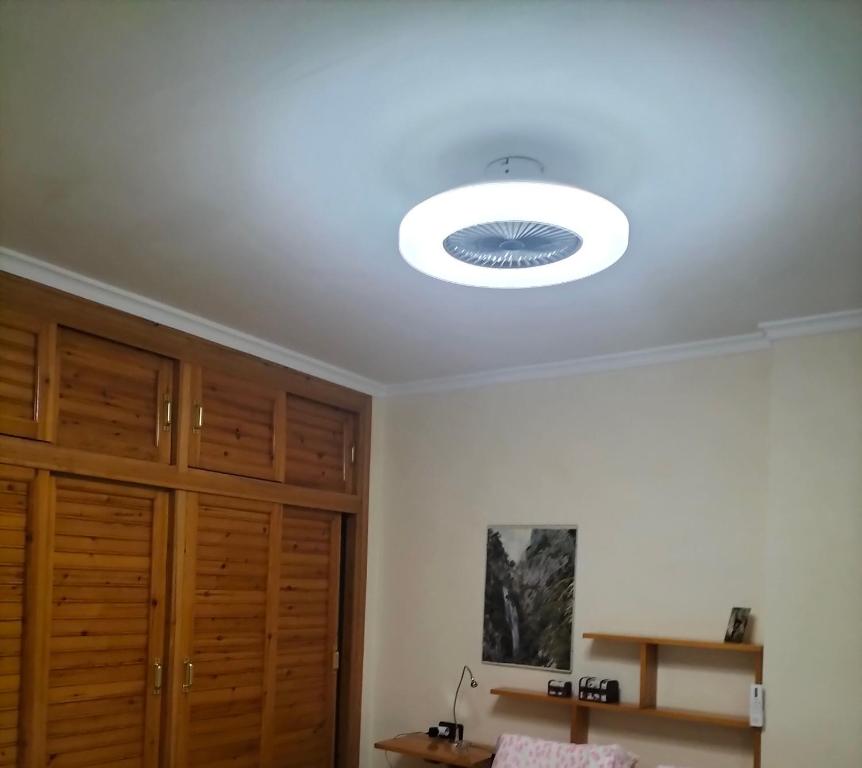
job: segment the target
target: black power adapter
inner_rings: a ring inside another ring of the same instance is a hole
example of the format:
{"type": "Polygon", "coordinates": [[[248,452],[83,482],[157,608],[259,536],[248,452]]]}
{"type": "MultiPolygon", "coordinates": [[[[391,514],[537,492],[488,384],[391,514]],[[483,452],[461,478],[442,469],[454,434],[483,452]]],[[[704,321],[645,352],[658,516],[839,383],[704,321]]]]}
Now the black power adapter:
{"type": "Polygon", "coordinates": [[[428,729],[427,734],[430,737],[450,741],[463,740],[463,724],[457,724],[450,722],[441,721],[437,726],[433,726],[428,729]]]}

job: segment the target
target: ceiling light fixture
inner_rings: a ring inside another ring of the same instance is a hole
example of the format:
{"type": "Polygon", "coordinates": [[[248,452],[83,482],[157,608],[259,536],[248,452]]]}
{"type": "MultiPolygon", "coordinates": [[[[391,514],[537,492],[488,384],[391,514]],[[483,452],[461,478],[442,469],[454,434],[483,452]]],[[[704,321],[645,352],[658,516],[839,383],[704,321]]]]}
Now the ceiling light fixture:
{"type": "Polygon", "coordinates": [[[628,245],[629,224],[625,214],[609,200],[576,187],[530,179],[542,173],[543,167],[534,159],[512,156],[493,161],[488,167],[488,175],[499,180],[455,188],[430,197],[410,210],[402,220],[399,233],[399,246],[403,258],[417,270],[435,278],[462,285],[501,288],[518,288],[548,286],[580,279],[608,268],[622,256],[628,245]]]}

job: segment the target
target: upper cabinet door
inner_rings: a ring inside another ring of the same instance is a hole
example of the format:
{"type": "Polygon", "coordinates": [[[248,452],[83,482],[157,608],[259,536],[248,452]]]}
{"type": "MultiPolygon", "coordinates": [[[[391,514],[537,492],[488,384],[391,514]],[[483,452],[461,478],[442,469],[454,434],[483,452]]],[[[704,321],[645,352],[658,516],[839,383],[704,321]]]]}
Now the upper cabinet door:
{"type": "Polygon", "coordinates": [[[214,370],[195,366],[192,371],[192,425],[189,464],[194,467],[257,478],[282,481],[284,472],[284,420],[285,394],[276,388],[249,382],[214,370]]]}
{"type": "Polygon", "coordinates": [[[58,345],[59,371],[58,445],[108,454],[114,456],[168,463],[171,458],[173,409],[172,402],[174,362],[170,359],[121,344],[65,328],[60,328],[58,345]]]}
{"type": "Polygon", "coordinates": [[[56,331],[54,326],[3,309],[0,313],[0,433],[42,440],[50,440],[52,429],[50,407],[50,391],[53,381],[52,360],[54,352],[56,331]]]}
{"type": "Polygon", "coordinates": [[[287,399],[287,454],[285,479],[287,483],[314,488],[350,493],[354,491],[354,464],[355,454],[354,443],[355,415],[347,411],[290,394],[287,399]]]}

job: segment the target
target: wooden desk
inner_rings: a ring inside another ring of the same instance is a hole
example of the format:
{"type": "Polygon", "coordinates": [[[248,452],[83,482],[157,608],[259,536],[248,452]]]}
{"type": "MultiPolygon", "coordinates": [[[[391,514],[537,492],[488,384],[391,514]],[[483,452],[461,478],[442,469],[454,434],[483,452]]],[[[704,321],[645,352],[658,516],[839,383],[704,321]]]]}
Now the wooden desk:
{"type": "Polygon", "coordinates": [[[423,733],[417,732],[380,741],[374,744],[376,749],[409,756],[457,768],[489,768],[493,759],[494,753],[493,749],[484,745],[472,744],[462,750],[457,750],[452,742],[432,738],[423,733]]]}

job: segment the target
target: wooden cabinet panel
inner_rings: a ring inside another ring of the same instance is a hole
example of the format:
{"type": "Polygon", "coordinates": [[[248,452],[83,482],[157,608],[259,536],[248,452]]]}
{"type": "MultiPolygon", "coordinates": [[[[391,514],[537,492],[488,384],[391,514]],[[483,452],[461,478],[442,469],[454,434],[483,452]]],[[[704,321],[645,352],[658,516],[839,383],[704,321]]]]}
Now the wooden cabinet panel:
{"type": "Polygon", "coordinates": [[[195,366],[192,373],[192,386],[193,398],[190,461],[191,466],[233,474],[280,481],[284,471],[284,417],[285,394],[277,389],[239,379],[217,371],[195,366]]]}
{"type": "Polygon", "coordinates": [[[352,765],[358,752],[365,543],[369,397],[7,275],[0,275],[0,462],[0,532],[0,768],[133,768],[233,766],[328,768],[332,765],[337,670],[332,665],[339,629],[341,523],[344,519],[344,643],[349,657],[340,679],[344,716],[339,753],[352,765]],[[163,694],[155,694],[155,660],[163,661],[163,694]],[[190,689],[182,691],[186,659],[195,673],[190,689]],[[361,478],[354,477],[353,443],[358,438],[361,478]],[[166,590],[166,560],[172,571],[171,590],[166,590]],[[194,430],[195,405],[200,405],[200,428],[194,430]],[[248,501],[215,497],[227,493],[248,501]]]}
{"type": "Polygon", "coordinates": [[[289,395],[287,399],[287,448],[285,481],[292,484],[322,489],[349,492],[353,492],[354,426],[355,418],[353,413],[297,396],[289,395]]]}
{"type": "Polygon", "coordinates": [[[56,333],[53,325],[3,310],[0,314],[0,432],[11,435],[46,440],[51,438],[50,390],[53,384],[52,366],[56,333]]]}
{"type": "MultiPolygon", "coordinates": [[[[179,765],[193,767],[233,766],[253,768],[268,764],[263,758],[264,718],[267,679],[273,675],[268,661],[268,606],[278,586],[270,570],[271,528],[280,511],[279,505],[203,494],[189,496],[186,555],[190,558],[185,570],[193,584],[184,584],[185,604],[179,607],[190,635],[185,656],[193,664],[191,686],[186,689],[187,702],[177,731],[183,743],[177,755],[179,765]]],[[[183,679],[180,684],[188,682],[186,669],[178,670],[183,679]]]]}
{"type": "Polygon", "coordinates": [[[59,361],[59,402],[57,443],[62,446],[82,449],[114,456],[169,463],[171,456],[173,361],[157,355],[62,327],[59,333],[58,355],[59,361]]]}
{"type": "Polygon", "coordinates": [[[275,681],[275,724],[273,750],[275,768],[291,768],[302,765],[311,768],[331,768],[334,760],[335,703],[337,675],[335,660],[338,638],[341,520],[338,515],[285,508],[281,522],[276,676],[275,681]]]}
{"type": "Polygon", "coordinates": [[[49,594],[40,596],[50,604],[47,620],[48,649],[43,710],[45,743],[32,765],[57,767],[97,766],[157,768],[158,760],[161,697],[155,688],[157,680],[154,664],[162,661],[164,645],[164,611],[167,545],[167,495],[163,492],[127,485],[56,478],[50,558],[50,581],[49,594]]]}
{"type": "Polygon", "coordinates": [[[0,465],[0,767],[18,765],[19,721],[22,664],[21,660],[23,619],[24,615],[25,547],[29,511],[31,507],[33,471],[0,465]]]}

